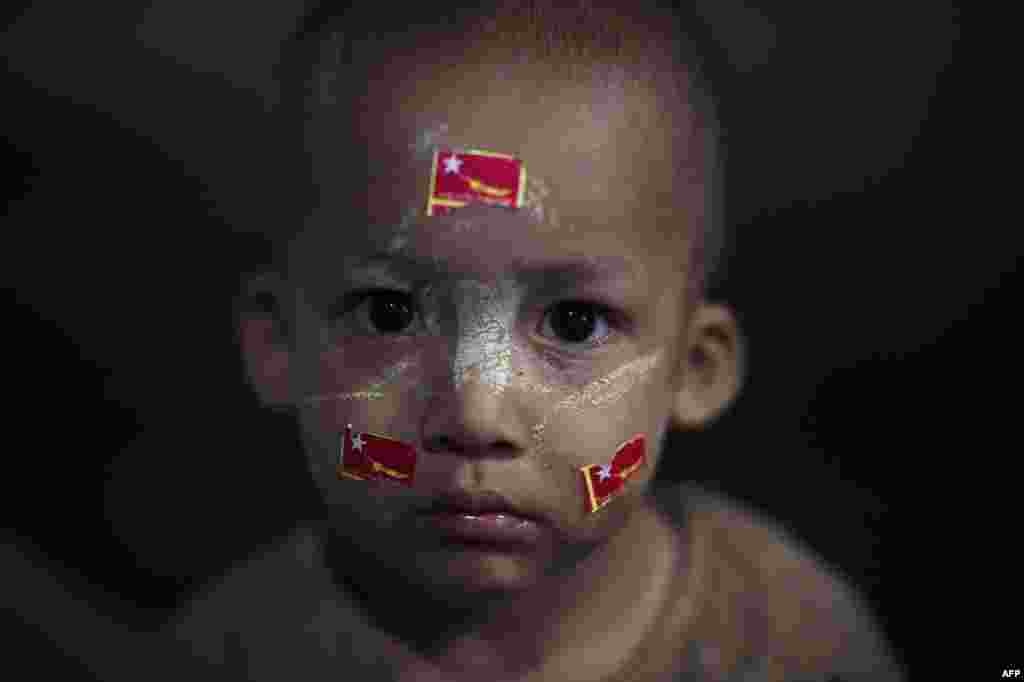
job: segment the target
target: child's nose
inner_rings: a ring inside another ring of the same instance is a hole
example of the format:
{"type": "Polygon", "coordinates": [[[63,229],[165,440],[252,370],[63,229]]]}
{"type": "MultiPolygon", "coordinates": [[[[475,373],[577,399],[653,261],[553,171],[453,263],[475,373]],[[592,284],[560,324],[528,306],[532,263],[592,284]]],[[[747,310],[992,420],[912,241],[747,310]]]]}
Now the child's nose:
{"type": "Polygon", "coordinates": [[[529,431],[518,410],[511,404],[513,393],[480,380],[479,372],[470,372],[471,376],[459,384],[448,381],[445,390],[434,393],[424,412],[422,441],[424,449],[430,453],[468,457],[510,458],[524,455],[529,445],[529,431]]]}
{"type": "Polygon", "coordinates": [[[506,281],[489,284],[470,280],[455,282],[453,288],[453,298],[455,313],[455,324],[448,328],[452,331],[450,366],[452,383],[458,388],[470,374],[477,373],[481,382],[498,388],[508,386],[511,376],[512,348],[516,319],[522,294],[515,284],[506,281]]]}

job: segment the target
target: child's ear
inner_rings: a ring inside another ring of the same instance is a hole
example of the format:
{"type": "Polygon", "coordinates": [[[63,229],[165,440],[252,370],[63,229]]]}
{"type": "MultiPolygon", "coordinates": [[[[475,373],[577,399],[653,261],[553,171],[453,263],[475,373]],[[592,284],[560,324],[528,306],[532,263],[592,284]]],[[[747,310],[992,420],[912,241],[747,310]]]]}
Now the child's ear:
{"type": "Polygon", "coordinates": [[[702,303],[697,306],[689,323],[688,333],[681,339],[686,346],[680,352],[673,417],[673,424],[680,430],[696,430],[707,426],[725,411],[739,395],[745,377],[745,343],[735,318],[729,309],[723,306],[702,303]]]}
{"type": "Polygon", "coordinates": [[[290,377],[291,353],[288,327],[285,315],[283,280],[277,275],[263,274],[256,276],[247,276],[242,283],[242,290],[235,307],[235,320],[237,336],[244,361],[246,378],[264,406],[279,409],[287,408],[290,404],[290,377]]]}

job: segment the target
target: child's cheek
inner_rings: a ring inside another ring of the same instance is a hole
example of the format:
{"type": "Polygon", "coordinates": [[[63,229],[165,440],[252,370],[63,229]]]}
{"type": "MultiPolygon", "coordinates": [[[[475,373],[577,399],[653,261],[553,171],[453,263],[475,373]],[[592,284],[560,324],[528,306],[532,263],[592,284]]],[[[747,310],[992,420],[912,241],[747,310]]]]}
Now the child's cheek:
{"type": "Polygon", "coordinates": [[[574,359],[549,349],[539,348],[529,348],[524,345],[524,356],[528,357],[527,361],[539,377],[542,384],[549,387],[558,387],[564,397],[576,393],[596,378],[595,361],[591,358],[574,359]]]}
{"type": "Polygon", "coordinates": [[[599,463],[602,458],[610,459],[617,446],[643,428],[647,415],[641,393],[652,373],[661,364],[662,352],[655,352],[636,359],[562,397],[557,398],[546,411],[541,421],[532,427],[534,453],[543,461],[555,460],[575,472],[580,466],[599,463]]]}
{"type": "Polygon", "coordinates": [[[316,409],[321,430],[326,433],[340,432],[348,422],[368,430],[381,428],[399,418],[401,404],[406,400],[406,394],[420,372],[419,354],[413,345],[405,342],[376,337],[363,339],[351,339],[344,344],[325,351],[320,355],[316,388],[306,399],[306,404],[316,409]]]}

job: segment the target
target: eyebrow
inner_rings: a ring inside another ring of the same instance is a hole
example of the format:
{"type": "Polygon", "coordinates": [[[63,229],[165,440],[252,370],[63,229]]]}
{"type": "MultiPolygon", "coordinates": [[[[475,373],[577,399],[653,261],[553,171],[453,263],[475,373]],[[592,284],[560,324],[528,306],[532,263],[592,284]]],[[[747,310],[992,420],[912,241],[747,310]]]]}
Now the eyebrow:
{"type": "MultiPolygon", "coordinates": [[[[623,256],[580,256],[517,267],[514,276],[519,282],[547,293],[553,293],[584,285],[616,279],[632,277],[636,271],[632,262],[623,256]]],[[[364,256],[352,263],[349,270],[356,271],[380,268],[422,279],[437,278],[453,271],[442,264],[398,254],[382,252],[364,256]]]]}
{"type": "Polygon", "coordinates": [[[554,295],[559,292],[570,290],[576,287],[633,277],[635,273],[634,265],[623,256],[607,256],[598,258],[590,257],[549,262],[519,269],[516,277],[522,282],[546,294],[554,295]]]}

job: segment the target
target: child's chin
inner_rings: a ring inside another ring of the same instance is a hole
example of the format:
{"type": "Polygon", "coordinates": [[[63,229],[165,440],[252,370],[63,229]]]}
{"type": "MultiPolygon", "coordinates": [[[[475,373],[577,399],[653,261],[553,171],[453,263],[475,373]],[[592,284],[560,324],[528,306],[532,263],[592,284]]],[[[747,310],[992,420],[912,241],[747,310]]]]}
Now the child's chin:
{"type": "Polygon", "coordinates": [[[449,545],[433,549],[417,559],[417,566],[420,577],[442,590],[452,589],[465,594],[489,593],[494,594],[521,592],[537,585],[544,572],[544,558],[541,553],[516,551],[502,547],[467,545],[449,545]]]}

